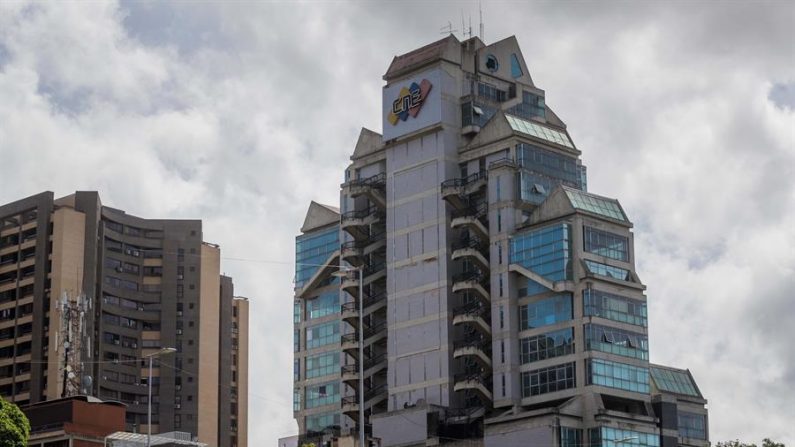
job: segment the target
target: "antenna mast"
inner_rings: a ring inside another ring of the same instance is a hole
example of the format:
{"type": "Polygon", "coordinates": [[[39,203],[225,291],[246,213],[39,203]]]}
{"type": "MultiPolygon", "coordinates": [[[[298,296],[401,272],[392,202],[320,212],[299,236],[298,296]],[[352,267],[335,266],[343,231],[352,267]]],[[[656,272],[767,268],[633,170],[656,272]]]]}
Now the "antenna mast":
{"type": "Polygon", "coordinates": [[[484,29],[484,25],[482,8],[482,4],[479,0],[479,5],[480,23],[479,36],[481,40],[485,41],[484,29]]]}
{"type": "Polygon", "coordinates": [[[61,397],[66,397],[78,395],[82,393],[89,394],[90,392],[83,376],[83,364],[81,357],[83,350],[86,329],[85,324],[86,315],[90,308],[90,300],[84,295],[78,295],[74,301],[64,292],[57,308],[59,315],[60,324],[59,337],[62,341],[63,355],[59,365],[63,372],[61,397]]]}

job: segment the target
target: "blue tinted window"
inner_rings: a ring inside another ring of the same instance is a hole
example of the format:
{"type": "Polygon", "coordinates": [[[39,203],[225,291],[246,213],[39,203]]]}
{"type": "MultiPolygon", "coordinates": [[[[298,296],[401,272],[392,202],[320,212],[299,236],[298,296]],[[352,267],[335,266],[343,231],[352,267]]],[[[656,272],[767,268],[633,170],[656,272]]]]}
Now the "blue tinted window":
{"type": "Polygon", "coordinates": [[[305,408],[313,408],[326,405],[334,404],[340,402],[340,382],[329,382],[322,384],[307,386],[306,390],[305,403],[305,408]]]}
{"type": "Polygon", "coordinates": [[[574,353],[573,327],[560,330],[520,339],[520,363],[524,364],[546,359],[562,356],[574,353]]]}
{"type": "Polygon", "coordinates": [[[560,427],[560,431],[561,447],[583,447],[582,438],[582,429],[566,427],[560,427]]]}
{"type": "Polygon", "coordinates": [[[587,361],[587,367],[586,376],[589,385],[598,385],[646,394],[650,393],[649,378],[649,372],[648,368],[638,367],[621,363],[598,359],[592,359],[587,361]]]}
{"type": "Polygon", "coordinates": [[[523,92],[522,98],[522,102],[506,110],[506,113],[518,116],[524,119],[532,119],[532,117],[538,117],[545,118],[545,106],[544,97],[528,92],[523,92]]]}
{"type": "Polygon", "coordinates": [[[328,315],[334,314],[340,312],[339,295],[339,291],[335,290],[320,295],[313,299],[307,300],[307,313],[309,319],[319,318],[328,315]]]}
{"type": "Polygon", "coordinates": [[[511,54],[511,74],[513,78],[517,78],[522,76],[523,72],[521,68],[521,65],[516,54],[511,54]]]}
{"type": "Polygon", "coordinates": [[[306,377],[307,379],[339,373],[340,369],[339,357],[339,353],[333,352],[306,357],[306,377]]]}
{"type": "Polygon", "coordinates": [[[602,231],[589,227],[584,227],[584,250],[588,252],[618,260],[625,261],[629,260],[628,238],[620,235],[602,231]]]}
{"type": "Polygon", "coordinates": [[[334,252],[339,249],[339,228],[336,226],[328,229],[299,236],[296,239],[296,267],[295,288],[301,288],[318,270],[320,265],[327,261],[329,256],[334,252]]]}
{"type": "Polygon", "coordinates": [[[583,260],[588,268],[593,274],[608,277],[625,281],[633,281],[629,271],[629,270],[604,264],[589,260],[583,260]]]}
{"type": "Polygon", "coordinates": [[[587,316],[597,316],[615,321],[622,322],[645,327],[647,326],[647,306],[645,302],[589,288],[583,291],[584,314],[587,316]]]}
{"type": "Polygon", "coordinates": [[[520,143],[516,146],[517,156],[517,161],[521,168],[519,172],[520,196],[523,201],[532,203],[540,204],[557,185],[561,184],[578,189],[582,189],[582,176],[576,158],[562,155],[531,144],[520,143]]]}
{"type": "Polygon", "coordinates": [[[660,390],[680,394],[700,397],[700,394],[687,371],[673,370],[657,367],[651,367],[651,374],[656,386],[660,390]]]}
{"type": "Polygon", "coordinates": [[[320,414],[306,416],[305,421],[305,428],[307,432],[321,432],[327,428],[336,428],[340,426],[340,413],[322,413],[320,414]]]}
{"type": "Polygon", "coordinates": [[[681,437],[705,440],[707,439],[706,434],[706,416],[702,414],[690,413],[679,410],[678,413],[678,426],[679,436],[681,437]]]}
{"type": "Polygon", "coordinates": [[[306,349],[310,349],[338,342],[340,341],[339,329],[340,323],[337,321],[306,328],[306,349]]]}
{"type": "Polygon", "coordinates": [[[586,350],[595,350],[644,360],[648,360],[649,356],[648,349],[648,337],[643,334],[595,324],[587,324],[584,326],[586,350]]]}
{"type": "Polygon", "coordinates": [[[573,316],[572,313],[572,295],[568,294],[562,294],[547,298],[519,307],[520,316],[520,330],[524,330],[554,324],[559,322],[571,320],[573,316]]]}
{"type": "Polygon", "coordinates": [[[570,261],[571,257],[571,227],[567,224],[558,224],[537,230],[516,234],[510,240],[510,263],[518,264],[538,274],[551,281],[559,281],[572,278],[570,261]]]}
{"type": "Polygon", "coordinates": [[[590,441],[590,447],[659,447],[660,443],[660,435],[655,433],[647,433],[631,430],[608,427],[596,427],[588,430],[590,441]]]}
{"type": "Polygon", "coordinates": [[[522,397],[528,397],[558,391],[569,389],[575,387],[575,362],[563,364],[521,373],[522,391],[522,397]]]}

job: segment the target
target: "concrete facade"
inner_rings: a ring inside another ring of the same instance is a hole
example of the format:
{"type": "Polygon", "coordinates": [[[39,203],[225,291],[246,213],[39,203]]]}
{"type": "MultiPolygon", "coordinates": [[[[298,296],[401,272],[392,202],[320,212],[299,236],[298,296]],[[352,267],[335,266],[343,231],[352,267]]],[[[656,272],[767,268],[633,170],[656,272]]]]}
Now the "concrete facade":
{"type": "Polygon", "coordinates": [[[176,354],[156,360],[153,372],[152,432],[185,431],[214,446],[246,445],[245,432],[238,432],[237,420],[247,419],[232,378],[247,381],[247,365],[232,363],[233,346],[247,345],[247,331],[231,331],[236,321],[231,278],[220,276],[220,247],[202,242],[202,223],[198,220],[163,220],[143,219],[103,205],[96,192],[79,192],[56,200],[50,191],[0,206],[0,330],[0,394],[22,406],[75,394],[87,394],[127,404],[126,431],[147,432],[148,362],[142,358],[165,347],[177,348],[176,354]],[[81,325],[72,339],[64,340],[61,313],[65,302],[78,309],[81,325]],[[233,401],[237,415],[230,415],[233,401]],[[64,373],[67,364],[71,374],[64,373]]]}
{"type": "MultiPolygon", "coordinates": [[[[361,429],[382,446],[434,445],[440,443],[494,446],[529,444],[556,446],[616,446],[617,440],[639,446],[708,443],[704,397],[655,389],[649,358],[645,287],[635,270],[632,224],[617,200],[588,193],[586,169],[563,121],[549,108],[544,91],[534,84],[517,42],[513,37],[488,45],[475,38],[462,42],[451,36],[393,59],[384,77],[383,135],[362,128],[342,184],[339,215],[313,202],[296,245],[296,372],[294,408],[301,443],[349,443],[361,429]],[[309,378],[304,375],[317,352],[336,353],[340,367],[309,378]],[[339,291],[339,309],[316,321],[308,314],[324,294],[339,291]],[[304,343],[302,338],[333,322],[340,336],[318,348],[304,343]],[[339,246],[326,246],[311,259],[311,241],[336,230],[339,246]],[[323,400],[325,420],[316,419],[317,383],[323,383],[322,393],[333,389],[334,399],[323,400]],[[358,426],[359,403],[364,402],[366,426],[358,426]],[[680,418],[667,405],[673,401],[685,411],[680,418]],[[338,282],[332,278],[338,269],[350,272],[338,282]],[[359,392],[360,366],[364,373],[364,395],[359,392]]],[[[691,375],[657,373],[684,383],[678,392],[696,387],[691,375]]]]}

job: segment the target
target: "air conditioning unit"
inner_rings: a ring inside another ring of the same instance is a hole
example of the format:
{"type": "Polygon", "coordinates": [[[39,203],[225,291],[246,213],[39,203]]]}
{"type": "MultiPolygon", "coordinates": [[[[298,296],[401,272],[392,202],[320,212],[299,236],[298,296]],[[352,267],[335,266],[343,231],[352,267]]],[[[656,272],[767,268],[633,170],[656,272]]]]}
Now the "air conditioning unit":
{"type": "Polygon", "coordinates": [[[174,407],[175,409],[179,409],[181,408],[181,404],[175,404],[174,407]]]}
{"type": "Polygon", "coordinates": [[[120,340],[115,340],[112,342],[116,345],[120,345],[120,340]]]}
{"type": "Polygon", "coordinates": [[[183,334],[183,330],[181,329],[177,329],[176,332],[177,335],[181,335],[183,334]]]}
{"type": "Polygon", "coordinates": [[[120,273],[123,273],[124,270],[123,269],[121,266],[117,266],[115,270],[120,273]]]}

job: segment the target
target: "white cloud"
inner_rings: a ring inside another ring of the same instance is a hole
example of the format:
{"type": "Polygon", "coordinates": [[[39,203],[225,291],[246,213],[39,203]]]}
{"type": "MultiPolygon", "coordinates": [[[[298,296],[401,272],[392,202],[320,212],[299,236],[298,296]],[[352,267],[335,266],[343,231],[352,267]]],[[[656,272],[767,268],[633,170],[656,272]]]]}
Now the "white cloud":
{"type": "MultiPolygon", "coordinates": [[[[252,360],[251,445],[266,445],[295,430],[291,412],[291,325],[293,240],[311,198],[333,204],[360,125],[379,131],[381,77],[393,56],[438,39],[438,27],[461,14],[447,3],[423,3],[423,15],[412,10],[419,4],[316,3],[303,5],[238,3],[222,6],[203,3],[1,3],[0,15],[0,204],[48,189],[62,195],[78,189],[99,191],[105,203],[142,216],[204,219],[204,239],[221,244],[224,256],[275,260],[286,264],[224,261],[223,269],[234,277],[237,292],[252,297],[252,360]]],[[[795,385],[795,356],[785,334],[792,320],[795,205],[792,108],[777,107],[768,99],[772,86],[793,83],[791,4],[752,5],[699,3],[687,8],[661,4],[496,3],[485,8],[489,42],[516,33],[536,84],[547,91],[547,102],[566,122],[588,165],[590,190],[619,198],[635,223],[639,273],[649,288],[652,360],[691,369],[710,403],[712,440],[739,438],[757,442],[767,435],[792,444],[792,434],[784,431],[795,417],[785,393],[795,385]]],[[[475,3],[462,5],[477,17],[475,3]]]]}

